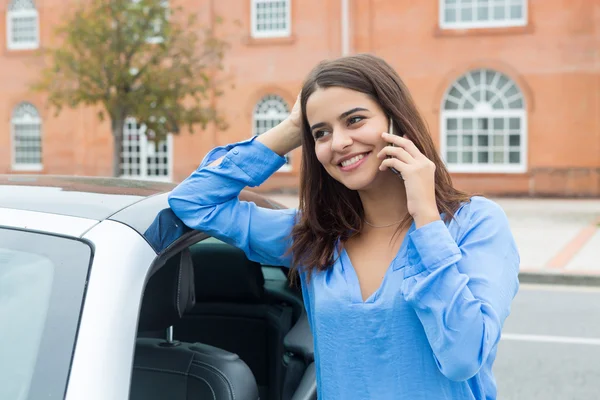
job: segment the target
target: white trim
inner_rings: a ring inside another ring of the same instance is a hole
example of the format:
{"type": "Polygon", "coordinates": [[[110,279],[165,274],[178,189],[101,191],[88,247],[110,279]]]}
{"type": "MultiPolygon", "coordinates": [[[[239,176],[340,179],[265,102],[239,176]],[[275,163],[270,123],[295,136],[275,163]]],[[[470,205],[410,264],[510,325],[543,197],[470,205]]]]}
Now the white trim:
{"type": "Polygon", "coordinates": [[[291,0],[251,0],[251,36],[255,38],[268,38],[289,37],[291,34],[291,0]],[[259,31],[257,28],[257,4],[265,4],[273,2],[280,2],[285,1],[285,7],[286,13],[285,20],[286,28],[284,29],[269,30],[259,31]]]}
{"type": "Polygon", "coordinates": [[[40,40],[40,36],[39,15],[36,9],[28,9],[12,11],[7,11],[6,15],[7,49],[10,50],[30,50],[39,48],[40,40]],[[16,43],[14,42],[14,38],[12,34],[13,20],[16,18],[30,18],[35,17],[35,35],[36,37],[34,42],[16,43]]]}
{"type": "Polygon", "coordinates": [[[560,336],[538,335],[524,334],[504,333],[501,336],[501,340],[519,341],[543,343],[566,344],[576,344],[583,345],[600,346],[600,338],[572,337],[560,336]]]}
{"type": "MultiPolygon", "coordinates": [[[[456,29],[491,28],[499,28],[525,26],[527,25],[528,15],[528,0],[521,0],[522,14],[520,19],[510,19],[509,14],[510,10],[510,6],[520,5],[514,1],[516,0],[504,0],[505,12],[506,18],[501,20],[470,21],[466,22],[459,21],[455,22],[446,22],[445,17],[446,6],[445,5],[445,0],[439,0],[439,25],[441,29],[456,29]]],[[[478,7],[477,2],[474,0],[472,1],[473,17],[478,7]]],[[[488,9],[488,14],[492,10],[493,6],[490,2],[488,9]]],[[[462,0],[456,0],[458,4],[462,0]]],[[[457,12],[457,20],[459,19],[457,12]]],[[[491,2],[495,0],[488,0],[491,2]]]]}
{"type": "Polygon", "coordinates": [[[347,56],[350,52],[350,34],[349,11],[349,7],[348,0],[341,0],[341,32],[342,52],[342,56],[347,56]]]}
{"type": "Polygon", "coordinates": [[[18,164],[13,162],[11,165],[11,170],[14,171],[39,171],[43,170],[43,165],[38,163],[39,164],[18,164]]]}

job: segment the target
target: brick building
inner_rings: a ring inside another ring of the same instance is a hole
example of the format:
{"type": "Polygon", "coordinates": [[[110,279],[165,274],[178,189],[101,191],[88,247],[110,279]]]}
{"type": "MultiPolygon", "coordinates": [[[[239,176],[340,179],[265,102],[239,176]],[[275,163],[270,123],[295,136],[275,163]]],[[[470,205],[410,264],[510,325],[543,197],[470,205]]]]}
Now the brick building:
{"type": "MultiPolygon", "coordinates": [[[[230,43],[224,74],[236,85],[216,101],[230,126],[220,133],[213,127],[193,135],[184,132],[157,146],[147,144],[143,130],[134,120],[127,121],[122,175],[179,181],[189,174],[212,147],[247,138],[264,130],[281,120],[288,112],[306,74],[318,61],[356,52],[370,52],[383,57],[395,67],[409,87],[459,188],[499,195],[535,195],[600,196],[600,2],[593,0],[378,0],[170,0],[208,19],[221,14],[226,22],[218,30],[230,43]]],[[[32,50],[52,45],[51,32],[75,0],[0,0],[0,173],[38,172],[52,174],[103,175],[111,174],[112,140],[108,123],[99,121],[93,109],[65,110],[58,116],[46,108],[45,96],[31,93],[28,87],[44,65],[32,50]]],[[[293,189],[298,186],[299,150],[289,155],[289,163],[265,184],[265,188],[293,189]]]]}

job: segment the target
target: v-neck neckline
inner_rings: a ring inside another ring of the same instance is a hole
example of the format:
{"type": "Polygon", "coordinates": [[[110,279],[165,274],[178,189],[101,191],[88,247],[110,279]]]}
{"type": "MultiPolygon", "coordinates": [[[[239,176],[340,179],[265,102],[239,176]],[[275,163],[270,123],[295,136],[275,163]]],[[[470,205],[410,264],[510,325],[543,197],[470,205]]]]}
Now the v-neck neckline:
{"type": "Polygon", "coordinates": [[[346,279],[349,289],[351,302],[354,304],[369,304],[373,303],[379,298],[383,291],[390,274],[401,267],[395,268],[395,266],[402,258],[406,258],[407,248],[409,239],[409,235],[414,229],[414,220],[413,222],[405,234],[400,247],[395,256],[386,269],[384,276],[376,290],[365,300],[363,300],[361,288],[359,280],[349,255],[344,246],[342,246],[340,256],[342,265],[342,271],[346,279]]]}

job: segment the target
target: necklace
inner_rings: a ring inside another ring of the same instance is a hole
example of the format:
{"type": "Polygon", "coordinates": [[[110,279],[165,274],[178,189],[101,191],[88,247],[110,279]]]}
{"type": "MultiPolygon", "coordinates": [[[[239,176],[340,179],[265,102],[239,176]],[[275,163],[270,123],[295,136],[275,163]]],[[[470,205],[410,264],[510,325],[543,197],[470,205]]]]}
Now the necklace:
{"type": "Polygon", "coordinates": [[[392,227],[390,226],[396,225],[402,222],[402,220],[397,221],[386,225],[375,225],[370,223],[366,220],[364,220],[365,223],[370,226],[374,228],[379,228],[392,227]]]}

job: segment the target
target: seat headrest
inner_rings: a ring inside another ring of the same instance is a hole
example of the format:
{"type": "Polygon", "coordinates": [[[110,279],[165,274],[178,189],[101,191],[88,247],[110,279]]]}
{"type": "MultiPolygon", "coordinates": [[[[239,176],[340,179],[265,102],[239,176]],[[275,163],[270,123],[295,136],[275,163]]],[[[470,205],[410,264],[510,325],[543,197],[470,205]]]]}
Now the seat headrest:
{"type": "Polygon", "coordinates": [[[194,271],[191,256],[189,249],[185,249],[171,258],[155,273],[151,276],[146,286],[141,307],[138,331],[153,331],[166,329],[174,324],[187,312],[192,309],[195,304],[194,271]]]}
{"type": "Polygon", "coordinates": [[[190,247],[194,268],[197,302],[258,302],[262,300],[264,295],[264,278],[261,265],[248,259],[242,250],[225,243],[208,241],[204,241],[190,247]]]}

